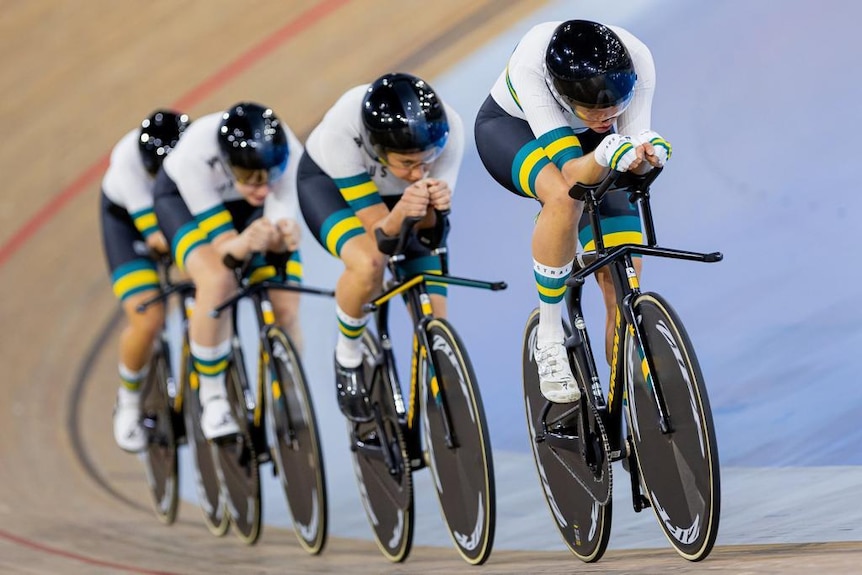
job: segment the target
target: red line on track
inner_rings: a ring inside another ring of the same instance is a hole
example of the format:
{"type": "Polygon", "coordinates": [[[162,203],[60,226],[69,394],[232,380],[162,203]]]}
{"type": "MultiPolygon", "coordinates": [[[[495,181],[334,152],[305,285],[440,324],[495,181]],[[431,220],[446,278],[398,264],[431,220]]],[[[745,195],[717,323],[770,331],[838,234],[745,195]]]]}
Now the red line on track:
{"type": "MultiPolygon", "coordinates": [[[[239,75],[283,44],[335,11],[351,0],[324,0],[285,25],[178,99],[173,105],[177,110],[191,107],[228,82],[239,75]]],[[[12,235],[0,248],[0,269],[42,228],[68,204],[90,186],[108,167],[109,155],[105,154],[81,173],[77,178],[49,201],[18,229],[12,235]]],[[[0,530],[0,539],[41,552],[81,562],[90,565],[145,575],[176,575],[168,572],[153,571],[101,560],[52,547],[0,530]]]]}
{"type": "MultiPolygon", "coordinates": [[[[282,45],[349,2],[351,0],[324,0],[297,17],[203,81],[173,103],[174,107],[178,109],[190,108],[202,100],[282,45]]],[[[14,232],[10,238],[0,247],[0,269],[31,238],[69,203],[81,193],[105,171],[110,157],[106,153],[58,194],[50,200],[26,222],[14,232]]]]}
{"type": "Polygon", "coordinates": [[[16,536],[2,530],[0,530],[0,539],[4,539],[16,544],[42,552],[61,557],[78,561],[89,565],[145,575],[177,575],[170,572],[147,570],[92,558],[86,556],[41,544],[16,536]]]}

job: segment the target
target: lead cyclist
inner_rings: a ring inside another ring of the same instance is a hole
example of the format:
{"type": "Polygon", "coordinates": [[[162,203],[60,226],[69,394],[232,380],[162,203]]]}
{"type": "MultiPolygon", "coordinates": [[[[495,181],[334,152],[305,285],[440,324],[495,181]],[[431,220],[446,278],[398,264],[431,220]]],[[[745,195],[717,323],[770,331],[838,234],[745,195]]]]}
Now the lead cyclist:
{"type": "MultiPolygon", "coordinates": [[[[539,297],[540,315],[535,353],[542,395],[551,402],[562,403],[576,402],[580,396],[565,350],[562,316],[566,279],[571,273],[578,240],[586,251],[594,248],[592,229],[582,203],[571,198],[568,192],[575,183],[596,184],[610,169],[642,173],[664,164],[671,155],[671,145],[651,128],[651,107],[656,82],[653,57],[645,45],[625,29],[584,20],[538,23],[521,39],[476,117],[475,134],[478,152],[488,172],[498,183],[517,195],[538,200],[541,206],[532,237],[533,270],[539,297]]],[[[637,206],[630,204],[624,194],[608,194],[599,205],[605,247],[642,241],[641,221],[637,206]]],[[[610,359],[616,308],[614,289],[608,270],[602,269],[596,275],[606,307],[606,358],[610,359]]],[[[635,270],[641,272],[640,258],[635,259],[635,270]]]]}

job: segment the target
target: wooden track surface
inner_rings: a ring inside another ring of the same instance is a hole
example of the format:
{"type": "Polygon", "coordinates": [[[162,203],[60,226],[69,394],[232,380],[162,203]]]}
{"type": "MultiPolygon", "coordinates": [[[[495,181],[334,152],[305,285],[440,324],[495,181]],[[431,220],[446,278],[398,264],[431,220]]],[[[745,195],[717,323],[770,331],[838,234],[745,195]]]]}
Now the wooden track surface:
{"type": "MultiPolygon", "coordinates": [[[[0,200],[0,354],[4,370],[0,400],[0,573],[42,574],[55,573],[430,573],[468,570],[452,550],[416,548],[405,565],[388,565],[371,541],[331,540],[322,557],[307,557],[288,531],[267,527],[258,546],[248,548],[232,538],[214,539],[202,526],[196,506],[183,503],[178,524],[165,528],[151,516],[140,464],[114,447],[109,422],[115,386],[114,321],[117,307],[111,293],[100,246],[97,216],[98,185],[112,145],[154,107],[174,105],[196,117],[246,98],[268,103],[303,137],[342,90],[391,70],[410,71],[431,79],[497,33],[542,5],[526,0],[436,0],[432,2],[367,0],[226,1],[222,0],[123,2],[110,1],[4,0],[0,3],[0,163],[4,186],[0,200]],[[77,376],[86,368],[90,378],[81,382],[77,376]]],[[[668,550],[610,552],[598,565],[584,565],[566,553],[494,552],[482,572],[491,573],[744,573],[840,573],[862,564],[862,545],[824,545],[718,548],[704,564],[690,565],[668,550]]]]}

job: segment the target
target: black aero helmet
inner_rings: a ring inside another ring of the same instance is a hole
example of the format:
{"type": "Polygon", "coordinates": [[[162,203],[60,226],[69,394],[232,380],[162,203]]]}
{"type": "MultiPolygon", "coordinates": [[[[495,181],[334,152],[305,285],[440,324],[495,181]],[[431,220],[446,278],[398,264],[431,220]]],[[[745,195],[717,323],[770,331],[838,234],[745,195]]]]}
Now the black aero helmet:
{"type": "Polygon", "coordinates": [[[571,20],[562,23],[555,29],[546,50],[546,66],[554,86],[561,96],[572,106],[576,105],[588,108],[603,108],[627,105],[633,94],[636,76],[630,54],[618,36],[608,26],[585,20],[571,20]]]}
{"type": "Polygon", "coordinates": [[[269,182],[275,180],[283,173],[288,157],[288,145],[286,132],[280,120],[271,109],[252,102],[241,102],[231,107],[223,113],[217,136],[220,150],[228,164],[233,168],[256,171],[267,170],[269,182]]]}
{"type": "Polygon", "coordinates": [[[362,118],[371,146],[379,159],[384,160],[388,151],[407,153],[434,151],[433,158],[429,157],[426,161],[432,161],[442,150],[448,137],[449,127],[444,107],[433,89],[422,79],[406,73],[390,73],[379,78],[368,87],[362,103],[362,118]]]}
{"type": "Polygon", "coordinates": [[[145,170],[153,176],[157,173],[165,157],[176,145],[182,133],[190,123],[189,116],[170,110],[158,109],[142,121],[138,141],[140,154],[145,170]]]}

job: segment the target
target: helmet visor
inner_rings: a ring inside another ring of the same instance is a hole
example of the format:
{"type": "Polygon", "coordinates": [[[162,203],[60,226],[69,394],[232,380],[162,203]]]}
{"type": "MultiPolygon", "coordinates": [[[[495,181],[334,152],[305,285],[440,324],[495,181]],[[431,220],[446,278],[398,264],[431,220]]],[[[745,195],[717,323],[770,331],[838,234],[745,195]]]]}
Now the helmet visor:
{"type": "Polygon", "coordinates": [[[569,81],[553,78],[553,83],[556,90],[571,107],[575,105],[586,108],[606,108],[625,105],[632,99],[637,76],[634,72],[610,72],[606,74],[585,80],[569,81]]]}
{"type": "Polygon", "coordinates": [[[241,184],[254,186],[271,185],[278,181],[285,174],[287,163],[287,157],[279,164],[269,169],[248,169],[236,166],[231,166],[231,170],[236,181],[241,184]]]}
{"type": "Polygon", "coordinates": [[[563,97],[571,109],[572,113],[579,119],[585,122],[593,124],[601,124],[614,121],[625,112],[631,102],[631,96],[619,105],[605,108],[596,108],[584,107],[563,97]]]}
{"type": "Polygon", "coordinates": [[[377,159],[383,164],[394,168],[409,169],[419,165],[427,165],[431,164],[439,158],[445,147],[448,137],[448,132],[438,139],[429,147],[422,150],[409,150],[389,148],[380,144],[372,145],[377,159]]]}

